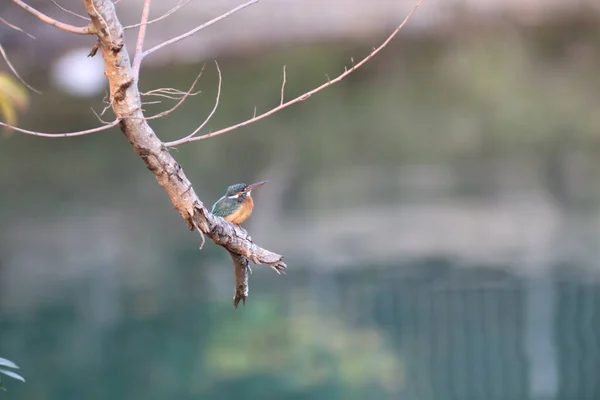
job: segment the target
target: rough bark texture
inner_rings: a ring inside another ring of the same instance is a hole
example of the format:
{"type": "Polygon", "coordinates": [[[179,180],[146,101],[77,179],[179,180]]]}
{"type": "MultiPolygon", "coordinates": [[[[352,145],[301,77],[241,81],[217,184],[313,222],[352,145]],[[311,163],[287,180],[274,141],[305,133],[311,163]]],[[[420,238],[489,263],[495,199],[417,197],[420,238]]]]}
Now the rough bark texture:
{"type": "Polygon", "coordinates": [[[235,285],[233,299],[233,304],[234,308],[237,308],[241,300],[244,306],[249,293],[249,276],[251,272],[247,258],[230,252],[231,257],[234,265],[235,285]]]}
{"type": "Polygon", "coordinates": [[[104,0],[84,0],[86,8],[96,29],[100,47],[105,64],[105,73],[108,78],[112,105],[115,114],[120,121],[120,127],[135,151],[168,194],[174,207],[181,215],[190,229],[197,229],[216,243],[226,248],[232,255],[236,269],[236,279],[244,262],[235,263],[235,256],[241,255],[258,264],[265,264],[279,271],[286,268],[282,256],[264,249],[254,244],[246,231],[233,225],[210,213],[196,195],[182,168],[172,156],[148,124],[143,115],[138,84],[135,80],[130,60],[123,38],[124,31],[118,18],[112,1],[104,0]]]}

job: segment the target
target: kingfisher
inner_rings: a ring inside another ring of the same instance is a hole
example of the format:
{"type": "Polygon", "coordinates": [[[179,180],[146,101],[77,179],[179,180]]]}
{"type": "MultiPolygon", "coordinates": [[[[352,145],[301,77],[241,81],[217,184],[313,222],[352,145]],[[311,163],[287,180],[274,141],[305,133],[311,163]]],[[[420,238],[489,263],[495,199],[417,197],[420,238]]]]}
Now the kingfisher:
{"type": "Polygon", "coordinates": [[[227,221],[233,223],[238,226],[250,216],[254,207],[254,203],[251,195],[251,191],[263,185],[268,181],[261,181],[249,185],[244,183],[240,183],[229,186],[224,196],[214,203],[211,212],[215,215],[222,217],[227,221]]]}

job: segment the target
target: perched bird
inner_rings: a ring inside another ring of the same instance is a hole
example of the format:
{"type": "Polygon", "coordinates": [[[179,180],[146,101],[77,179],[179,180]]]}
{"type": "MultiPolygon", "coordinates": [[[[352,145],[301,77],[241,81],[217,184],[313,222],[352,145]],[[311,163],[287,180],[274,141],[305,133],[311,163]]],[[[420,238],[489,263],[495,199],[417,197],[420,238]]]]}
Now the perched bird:
{"type": "Polygon", "coordinates": [[[251,194],[252,190],[261,186],[268,181],[261,181],[256,183],[248,185],[243,183],[235,184],[228,187],[226,194],[215,203],[212,208],[212,213],[223,218],[227,221],[238,225],[245,221],[251,214],[254,207],[254,203],[251,194]]]}

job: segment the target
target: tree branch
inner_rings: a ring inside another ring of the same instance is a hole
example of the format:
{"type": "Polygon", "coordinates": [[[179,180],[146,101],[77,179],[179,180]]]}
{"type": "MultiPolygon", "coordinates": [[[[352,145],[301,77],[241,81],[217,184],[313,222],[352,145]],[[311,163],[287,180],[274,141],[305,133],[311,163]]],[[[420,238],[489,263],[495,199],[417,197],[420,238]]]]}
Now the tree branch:
{"type": "Polygon", "coordinates": [[[133,73],[136,80],[136,82],[139,78],[139,72],[141,65],[143,57],[143,46],[145,39],[146,29],[150,11],[151,0],[144,0],[144,2],[138,35],[136,46],[136,50],[133,61],[132,66],[133,73]]]}
{"type": "Polygon", "coordinates": [[[68,24],[60,22],[42,13],[20,0],[12,0],[14,3],[38,18],[42,21],[64,31],[76,34],[84,35],[95,34],[94,28],[91,24],[85,27],[78,27],[68,24]]]}
{"type": "MultiPolygon", "coordinates": [[[[366,57],[349,69],[345,69],[345,71],[334,79],[330,80],[323,84],[285,103],[281,101],[280,105],[262,114],[258,115],[255,113],[253,117],[247,120],[231,126],[199,136],[187,136],[181,139],[163,143],[167,147],[175,147],[183,144],[206,139],[214,137],[234,130],[261,120],[278,112],[292,105],[306,100],[314,94],[340,81],[366,63],[386,47],[405,25],[424,0],[419,0],[413,7],[400,24],[386,39],[379,47],[373,49],[366,57]]],[[[284,87],[286,79],[284,68],[284,73],[283,82],[281,90],[281,99],[283,101],[284,87]]]]}
{"type": "Polygon", "coordinates": [[[110,103],[117,118],[120,122],[119,126],[148,169],[154,174],[159,184],[168,194],[174,207],[180,213],[190,230],[196,229],[233,254],[245,257],[255,263],[268,265],[277,271],[282,271],[286,266],[281,255],[269,251],[254,244],[246,231],[210,213],[198,197],[181,167],[153,131],[143,114],[140,95],[126,47],[122,40],[123,30],[112,2],[108,0],[84,0],[88,14],[90,15],[97,31],[107,34],[98,34],[105,66],[105,74],[108,78],[110,103]]]}
{"type": "Polygon", "coordinates": [[[260,0],[250,0],[245,3],[238,6],[225,13],[185,33],[181,35],[164,42],[149,49],[144,52],[143,57],[144,57],[167,46],[177,42],[195,34],[196,33],[205,28],[230,16],[235,13],[245,8],[258,2],[260,0]]]}

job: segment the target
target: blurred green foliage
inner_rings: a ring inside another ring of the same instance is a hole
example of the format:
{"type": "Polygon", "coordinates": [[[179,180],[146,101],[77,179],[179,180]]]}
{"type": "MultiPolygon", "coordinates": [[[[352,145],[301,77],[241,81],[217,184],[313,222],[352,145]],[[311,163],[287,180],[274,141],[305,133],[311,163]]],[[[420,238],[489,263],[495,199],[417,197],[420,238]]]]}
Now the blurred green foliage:
{"type": "MultiPolygon", "coordinates": [[[[17,110],[22,110],[28,107],[29,101],[29,97],[25,88],[16,79],[4,72],[0,72],[0,115],[3,119],[1,121],[14,126],[17,122],[17,110]]],[[[6,131],[10,132],[10,128],[5,128],[6,131]]]]}

